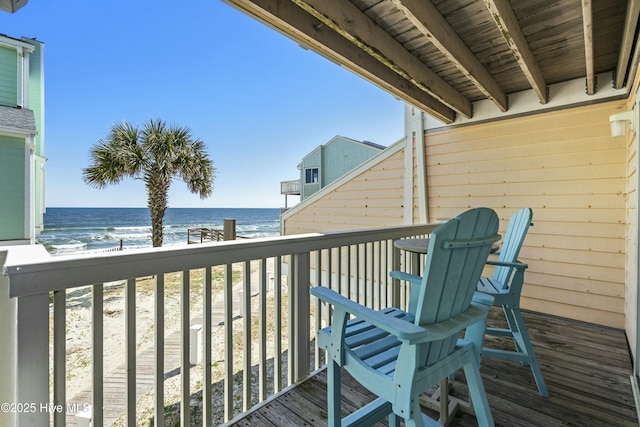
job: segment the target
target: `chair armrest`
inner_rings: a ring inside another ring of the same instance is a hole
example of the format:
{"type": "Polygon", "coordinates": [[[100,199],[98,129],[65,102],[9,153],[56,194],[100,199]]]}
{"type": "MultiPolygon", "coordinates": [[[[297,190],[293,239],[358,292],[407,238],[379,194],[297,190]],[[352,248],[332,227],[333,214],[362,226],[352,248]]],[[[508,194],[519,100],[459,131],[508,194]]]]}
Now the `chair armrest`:
{"type": "Polygon", "coordinates": [[[413,284],[420,285],[422,281],[422,277],[412,274],[400,271],[394,270],[389,273],[390,277],[396,279],[404,281],[407,281],[413,284]]]}
{"type": "Polygon", "coordinates": [[[402,340],[410,340],[415,339],[424,335],[424,329],[404,320],[389,316],[359,304],[326,287],[319,286],[311,289],[310,293],[321,300],[333,305],[338,310],[342,310],[372,324],[373,325],[390,333],[402,340]]]}
{"type": "Polygon", "coordinates": [[[352,314],[395,336],[400,340],[409,344],[414,344],[440,340],[457,333],[470,326],[486,319],[488,309],[493,304],[493,297],[475,292],[471,307],[464,312],[450,319],[437,323],[421,326],[416,325],[408,321],[386,315],[357,303],[326,287],[316,287],[311,289],[311,294],[324,301],[334,305],[337,309],[352,314]]]}
{"type": "Polygon", "coordinates": [[[518,269],[524,269],[528,268],[528,265],[520,262],[511,262],[501,261],[487,260],[486,264],[489,265],[510,267],[518,269]]]}

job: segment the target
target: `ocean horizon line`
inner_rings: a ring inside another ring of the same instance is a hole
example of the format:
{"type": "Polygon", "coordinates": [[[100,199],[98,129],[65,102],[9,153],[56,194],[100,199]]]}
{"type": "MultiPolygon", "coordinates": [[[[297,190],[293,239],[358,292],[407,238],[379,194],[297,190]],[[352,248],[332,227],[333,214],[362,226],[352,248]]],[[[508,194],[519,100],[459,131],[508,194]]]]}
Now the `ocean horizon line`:
{"type": "MultiPolygon", "coordinates": [[[[129,207],[111,206],[46,206],[45,209],[148,209],[148,206],[137,207],[127,206],[129,207]]],[[[188,206],[184,207],[182,206],[178,207],[170,206],[166,209],[232,209],[236,210],[241,209],[280,209],[280,207],[190,207],[188,206]]]]}
{"type": "MultiPolygon", "coordinates": [[[[44,227],[36,241],[44,245],[50,253],[61,254],[110,249],[124,245],[128,249],[147,247],[151,246],[151,222],[148,208],[125,207],[48,207],[44,217],[44,227]]],[[[252,238],[276,236],[280,234],[280,208],[210,208],[200,207],[194,208],[168,207],[163,223],[163,245],[168,246],[178,244],[189,243],[190,230],[205,229],[223,230],[225,219],[234,219],[238,236],[252,238]]]]}

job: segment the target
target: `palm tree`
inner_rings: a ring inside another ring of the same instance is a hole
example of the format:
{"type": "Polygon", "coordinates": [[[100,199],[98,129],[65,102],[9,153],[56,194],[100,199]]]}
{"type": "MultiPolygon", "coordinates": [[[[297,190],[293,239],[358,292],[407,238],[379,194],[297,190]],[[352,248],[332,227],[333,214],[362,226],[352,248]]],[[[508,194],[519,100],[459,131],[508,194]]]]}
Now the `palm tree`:
{"type": "Polygon", "coordinates": [[[113,125],[106,140],[100,140],[92,147],[90,152],[92,163],[89,167],[83,170],[83,179],[88,185],[98,188],[103,188],[110,184],[117,184],[127,177],[144,180],[147,191],[147,205],[150,212],[152,228],[152,241],[153,247],[163,246],[163,225],[165,212],[168,206],[168,192],[174,177],[184,181],[191,192],[198,195],[203,199],[212,194],[215,169],[206,151],[206,143],[192,137],[190,129],[186,127],[170,126],[161,120],[150,119],[141,129],[126,122],[113,125]]]}

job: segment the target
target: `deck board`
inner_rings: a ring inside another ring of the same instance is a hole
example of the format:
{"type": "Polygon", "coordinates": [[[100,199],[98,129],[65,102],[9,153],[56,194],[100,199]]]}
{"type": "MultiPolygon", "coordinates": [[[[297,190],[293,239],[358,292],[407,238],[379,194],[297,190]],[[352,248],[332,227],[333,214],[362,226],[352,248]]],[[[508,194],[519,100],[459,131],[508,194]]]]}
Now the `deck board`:
{"type": "MultiPolygon", "coordinates": [[[[630,379],[632,368],[625,335],[622,330],[530,312],[523,312],[524,317],[550,393],[550,398],[539,397],[530,369],[515,362],[483,358],[481,372],[496,426],[638,426],[638,422],[630,379]]],[[[304,425],[326,425],[326,371],[320,370],[310,378],[229,424],[233,426],[304,425]],[[298,424],[304,419],[307,424],[298,424]]],[[[374,398],[345,373],[343,377],[343,416],[374,398]]],[[[466,400],[469,396],[461,370],[456,376],[452,394],[466,400]]],[[[449,426],[477,426],[475,416],[458,412],[449,426]]],[[[489,322],[491,326],[500,326],[500,311],[492,308],[489,322]]],[[[491,346],[508,348],[513,344],[506,340],[490,337],[491,346]]],[[[437,413],[423,406],[424,412],[437,418],[437,413]]]]}

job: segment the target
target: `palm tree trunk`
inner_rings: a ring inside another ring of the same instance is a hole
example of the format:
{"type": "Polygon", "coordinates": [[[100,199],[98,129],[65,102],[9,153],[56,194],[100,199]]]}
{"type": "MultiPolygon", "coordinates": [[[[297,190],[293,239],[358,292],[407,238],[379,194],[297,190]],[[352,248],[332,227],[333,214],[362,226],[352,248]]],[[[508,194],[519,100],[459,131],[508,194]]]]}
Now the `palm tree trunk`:
{"type": "Polygon", "coordinates": [[[149,180],[146,182],[148,197],[148,208],[150,212],[152,231],[152,247],[161,247],[163,242],[163,231],[164,217],[167,207],[168,192],[171,180],[163,179],[159,176],[158,178],[149,180]]]}

